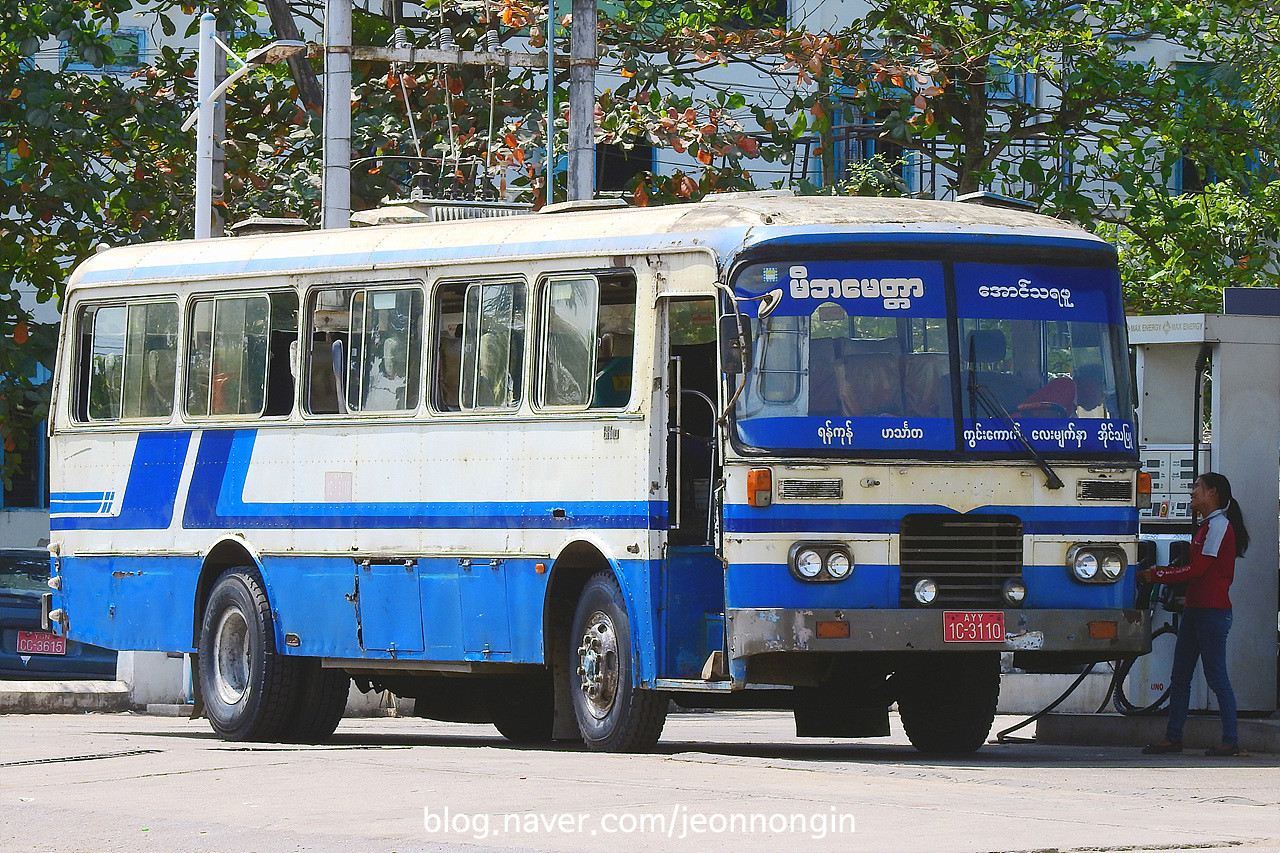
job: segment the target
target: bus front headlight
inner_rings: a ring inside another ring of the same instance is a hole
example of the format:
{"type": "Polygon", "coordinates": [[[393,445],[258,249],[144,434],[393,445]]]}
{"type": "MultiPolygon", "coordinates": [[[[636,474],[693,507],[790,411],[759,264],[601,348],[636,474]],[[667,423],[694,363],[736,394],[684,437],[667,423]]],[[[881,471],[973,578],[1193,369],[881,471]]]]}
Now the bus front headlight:
{"type": "Polygon", "coordinates": [[[1103,576],[1112,581],[1118,580],[1123,574],[1125,570],[1125,561],[1122,553],[1109,551],[1102,556],[1099,562],[1101,572],[1103,576]]]}
{"type": "Polygon", "coordinates": [[[842,581],[850,577],[853,569],[852,556],[846,544],[834,541],[822,542],[796,542],[790,550],[788,561],[791,573],[797,579],[804,582],[819,583],[829,583],[842,581]]]}
{"type": "Polygon", "coordinates": [[[1123,549],[1113,544],[1096,544],[1082,543],[1071,546],[1067,554],[1066,565],[1075,580],[1085,583],[1110,584],[1119,580],[1124,574],[1127,560],[1123,549]]]}
{"type": "Polygon", "coordinates": [[[802,549],[795,555],[795,567],[798,574],[803,578],[808,579],[815,578],[821,572],[823,564],[822,558],[816,551],[809,549],[802,549]]]}
{"type": "Polygon", "coordinates": [[[936,582],[929,578],[921,578],[913,585],[913,596],[918,603],[927,606],[933,604],[937,597],[938,590],[936,582]]]}
{"type": "Polygon", "coordinates": [[[841,551],[834,551],[828,555],[825,566],[828,574],[835,580],[841,580],[848,576],[852,567],[851,561],[848,555],[841,551]]]}

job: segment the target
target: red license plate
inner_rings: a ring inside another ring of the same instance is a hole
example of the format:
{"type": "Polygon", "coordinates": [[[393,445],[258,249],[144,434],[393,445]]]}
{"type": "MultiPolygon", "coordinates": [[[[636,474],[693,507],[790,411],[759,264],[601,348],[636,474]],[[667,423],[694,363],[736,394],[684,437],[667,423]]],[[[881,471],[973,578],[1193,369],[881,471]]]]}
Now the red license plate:
{"type": "Polygon", "coordinates": [[[985,611],[943,611],[943,642],[1005,642],[1004,612],[1000,611],[989,612],[985,611]]]}
{"type": "Polygon", "coordinates": [[[40,632],[19,631],[17,637],[17,653],[22,654],[49,655],[66,655],[66,637],[40,632]]]}

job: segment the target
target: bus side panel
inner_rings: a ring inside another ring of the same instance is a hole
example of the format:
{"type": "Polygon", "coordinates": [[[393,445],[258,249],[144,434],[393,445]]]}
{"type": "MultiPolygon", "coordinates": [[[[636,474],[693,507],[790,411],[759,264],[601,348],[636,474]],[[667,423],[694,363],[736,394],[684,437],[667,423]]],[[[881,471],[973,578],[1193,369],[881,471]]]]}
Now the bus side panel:
{"type": "Polygon", "coordinates": [[[287,654],[328,657],[359,656],[354,602],[347,598],[354,593],[355,565],[351,558],[285,557],[263,557],[263,577],[276,619],[277,647],[287,654]],[[289,648],[284,642],[285,633],[297,634],[300,644],[289,648]]]}
{"type": "Polygon", "coordinates": [[[445,558],[374,562],[367,568],[352,558],[276,558],[264,559],[264,576],[277,618],[277,646],[289,654],[338,658],[543,663],[542,604],[545,595],[546,575],[537,572],[534,560],[480,561],[445,558]],[[288,648],[283,641],[286,633],[296,634],[300,645],[288,648]]]}
{"type": "Polygon", "coordinates": [[[59,573],[62,577],[61,604],[69,619],[67,634],[76,640],[112,648],[146,651],[192,651],[192,618],[200,561],[197,557],[144,555],[140,556],[67,557],[59,559],[59,573]]]}
{"type": "Polygon", "coordinates": [[[617,560],[612,567],[619,580],[622,593],[627,605],[633,651],[633,677],[639,685],[651,685],[658,676],[658,604],[660,600],[661,562],[656,560],[617,560]]]}

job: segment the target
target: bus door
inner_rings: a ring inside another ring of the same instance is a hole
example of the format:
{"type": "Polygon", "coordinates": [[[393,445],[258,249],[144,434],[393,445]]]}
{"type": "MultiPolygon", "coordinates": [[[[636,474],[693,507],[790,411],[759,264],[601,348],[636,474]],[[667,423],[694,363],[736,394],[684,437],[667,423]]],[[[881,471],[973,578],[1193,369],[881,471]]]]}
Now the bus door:
{"type": "Polygon", "coordinates": [[[663,611],[662,676],[668,678],[700,678],[710,654],[724,649],[724,575],[715,543],[718,496],[715,488],[721,477],[716,434],[718,372],[716,354],[716,308],[714,298],[673,298],[665,301],[667,380],[664,385],[666,412],[665,467],[667,500],[667,542],[663,562],[663,611]]]}

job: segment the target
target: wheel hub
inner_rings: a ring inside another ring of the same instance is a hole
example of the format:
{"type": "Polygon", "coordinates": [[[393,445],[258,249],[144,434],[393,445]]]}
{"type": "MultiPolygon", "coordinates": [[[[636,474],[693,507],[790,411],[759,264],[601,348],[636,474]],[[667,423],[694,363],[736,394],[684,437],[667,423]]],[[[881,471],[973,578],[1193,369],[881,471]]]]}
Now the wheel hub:
{"type": "Polygon", "coordinates": [[[587,708],[596,718],[601,719],[608,715],[615,702],[617,694],[619,659],[616,631],[610,616],[598,610],[588,619],[578,650],[578,662],[577,673],[580,678],[580,688],[587,708]]]}
{"type": "Polygon", "coordinates": [[[221,616],[214,637],[213,660],[214,688],[219,699],[226,705],[234,705],[243,699],[250,681],[250,633],[248,623],[243,613],[236,607],[230,607],[221,616]]]}

